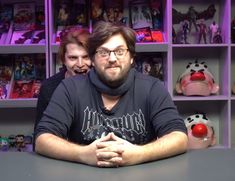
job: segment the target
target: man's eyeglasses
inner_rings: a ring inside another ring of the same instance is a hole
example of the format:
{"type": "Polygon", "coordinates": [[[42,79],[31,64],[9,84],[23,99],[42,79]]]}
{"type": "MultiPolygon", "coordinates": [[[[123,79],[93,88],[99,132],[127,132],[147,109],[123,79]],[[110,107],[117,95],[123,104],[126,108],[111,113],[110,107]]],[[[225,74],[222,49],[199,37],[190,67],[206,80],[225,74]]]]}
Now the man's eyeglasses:
{"type": "Polygon", "coordinates": [[[98,57],[106,59],[107,57],[108,59],[112,51],[114,53],[117,59],[122,59],[126,54],[128,50],[129,49],[120,48],[118,48],[114,50],[102,49],[97,50],[96,53],[98,56],[98,57]]]}

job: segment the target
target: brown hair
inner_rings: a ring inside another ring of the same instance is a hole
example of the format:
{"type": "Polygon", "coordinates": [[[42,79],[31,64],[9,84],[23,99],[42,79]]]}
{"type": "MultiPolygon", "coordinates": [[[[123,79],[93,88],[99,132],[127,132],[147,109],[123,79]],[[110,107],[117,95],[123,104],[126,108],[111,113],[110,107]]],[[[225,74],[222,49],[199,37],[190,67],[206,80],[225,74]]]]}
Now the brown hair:
{"type": "Polygon", "coordinates": [[[94,56],[97,48],[103,44],[111,37],[114,35],[119,34],[121,34],[125,40],[129,51],[131,55],[131,57],[134,57],[135,55],[135,46],[136,40],[135,31],[132,29],[128,27],[121,25],[114,24],[109,22],[102,21],[98,21],[95,26],[92,33],[88,40],[88,44],[89,48],[88,52],[89,56],[93,59],[94,56]]]}
{"type": "Polygon", "coordinates": [[[90,34],[88,30],[86,29],[79,29],[75,28],[77,29],[71,29],[66,32],[66,34],[65,32],[61,38],[61,41],[58,53],[58,57],[63,64],[65,60],[66,46],[71,43],[76,44],[83,47],[87,52],[88,50],[88,38],[90,34]]]}

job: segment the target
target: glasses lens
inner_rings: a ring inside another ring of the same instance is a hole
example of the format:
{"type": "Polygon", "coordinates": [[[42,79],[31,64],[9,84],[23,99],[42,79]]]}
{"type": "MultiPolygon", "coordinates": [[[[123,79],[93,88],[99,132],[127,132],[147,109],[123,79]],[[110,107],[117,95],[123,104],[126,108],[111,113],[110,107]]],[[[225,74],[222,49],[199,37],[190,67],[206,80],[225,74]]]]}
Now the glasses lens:
{"type": "Polygon", "coordinates": [[[110,56],[111,52],[115,52],[114,53],[117,58],[123,58],[123,57],[128,49],[120,49],[112,50],[114,51],[103,49],[99,49],[101,50],[97,50],[96,52],[98,55],[99,56],[103,58],[108,58],[110,56]]]}
{"type": "Polygon", "coordinates": [[[116,51],[115,49],[115,54],[118,56],[123,56],[123,55],[125,51],[124,49],[117,49],[116,51]]]}
{"type": "Polygon", "coordinates": [[[106,50],[98,50],[97,52],[99,56],[104,57],[108,57],[109,56],[109,52],[106,50]]]}

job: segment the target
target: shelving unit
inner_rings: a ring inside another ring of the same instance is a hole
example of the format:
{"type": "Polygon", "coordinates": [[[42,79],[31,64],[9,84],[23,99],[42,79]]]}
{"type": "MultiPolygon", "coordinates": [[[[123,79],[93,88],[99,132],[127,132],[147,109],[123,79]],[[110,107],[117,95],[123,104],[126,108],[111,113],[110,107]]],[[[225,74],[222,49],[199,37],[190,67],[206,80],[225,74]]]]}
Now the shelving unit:
{"type": "MultiPolygon", "coordinates": [[[[33,133],[33,126],[35,118],[36,113],[36,109],[37,99],[33,98],[31,99],[14,99],[0,100],[0,134],[3,135],[19,134],[30,135],[33,133]]],[[[45,26],[46,38],[46,44],[29,44],[31,45],[20,44],[12,45],[6,37],[5,43],[0,45],[0,54],[45,54],[46,70],[46,76],[49,77],[49,63],[48,59],[49,51],[48,44],[49,46],[48,39],[48,26],[45,26]]],[[[11,4],[23,2],[32,2],[31,0],[26,0],[22,1],[16,0],[1,0],[0,3],[5,4],[11,4]]],[[[46,13],[48,8],[47,4],[47,0],[39,0],[33,1],[38,6],[44,6],[46,13]]],[[[10,38],[12,29],[10,29],[8,33],[8,38],[10,38]]],[[[47,17],[49,16],[45,16],[45,22],[48,23],[47,17]]]]}
{"type": "MultiPolygon", "coordinates": [[[[232,87],[235,82],[235,44],[231,43],[231,32],[230,27],[232,18],[235,17],[235,1],[231,0],[194,0],[190,1],[184,0],[162,0],[163,6],[163,32],[165,40],[163,43],[137,43],[136,48],[136,52],[161,52],[163,56],[164,67],[164,82],[180,112],[183,118],[195,113],[196,112],[205,112],[214,125],[217,139],[217,148],[231,147],[235,147],[235,96],[231,92],[232,87]],[[191,44],[172,44],[172,26],[178,31],[182,24],[172,24],[172,8],[176,9],[182,13],[186,13],[189,7],[192,6],[197,10],[205,10],[210,4],[214,4],[216,11],[213,19],[206,20],[207,26],[214,20],[218,23],[222,33],[223,44],[197,44],[196,33],[193,26],[188,39],[191,44]],[[218,94],[205,97],[194,96],[188,97],[175,94],[175,85],[178,77],[185,69],[186,65],[190,62],[194,62],[196,58],[200,61],[205,61],[214,76],[216,83],[218,83],[220,90],[218,94]]],[[[54,10],[55,0],[41,0],[40,3],[44,3],[46,12],[46,45],[40,45],[21,46],[3,45],[0,46],[0,53],[46,53],[47,77],[51,76],[55,73],[56,55],[59,45],[54,42],[54,38],[56,30],[54,24],[54,10]]],[[[0,128],[0,132],[6,129],[13,130],[20,125],[13,123],[8,119],[17,119],[22,116],[33,124],[35,114],[36,99],[32,100],[8,100],[0,101],[1,115],[0,128]],[[17,112],[16,116],[9,117],[7,116],[10,111],[17,112]],[[8,121],[11,126],[4,126],[8,124],[8,121]],[[28,114],[30,116],[24,116],[28,114]]],[[[18,0],[10,0],[11,3],[18,2],[18,0]]],[[[128,1],[125,1],[125,8],[128,5],[128,1]]]]}

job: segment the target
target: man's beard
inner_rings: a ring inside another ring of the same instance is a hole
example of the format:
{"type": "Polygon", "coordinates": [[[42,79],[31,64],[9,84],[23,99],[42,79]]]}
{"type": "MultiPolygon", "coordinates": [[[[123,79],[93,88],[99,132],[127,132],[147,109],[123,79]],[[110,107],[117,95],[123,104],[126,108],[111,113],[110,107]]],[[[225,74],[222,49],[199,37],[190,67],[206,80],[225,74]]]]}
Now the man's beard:
{"type": "Polygon", "coordinates": [[[125,82],[127,77],[128,77],[128,75],[130,68],[126,68],[124,72],[121,72],[121,74],[118,78],[114,80],[115,79],[111,79],[108,77],[103,75],[103,73],[96,70],[97,74],[102,82],[108,86],[112,87],[110,88],[115,88],[120,86],[121,85],[125,82]]]}

